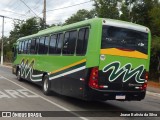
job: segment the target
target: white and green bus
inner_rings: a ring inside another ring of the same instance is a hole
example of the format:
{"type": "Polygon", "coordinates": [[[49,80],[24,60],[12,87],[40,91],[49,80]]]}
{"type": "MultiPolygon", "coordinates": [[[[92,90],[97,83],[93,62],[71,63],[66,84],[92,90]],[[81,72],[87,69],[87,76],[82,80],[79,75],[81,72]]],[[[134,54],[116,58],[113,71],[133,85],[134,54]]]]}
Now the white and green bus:
{"type": "Polygon", "coordinates": [[[18,39],[14,46],[14,51],[13,72],[20,81],[25,79],[42,86],[44,94],[48,95],[52,91],[62,95],[73,97],[85,100],[120,100],[124,101],[141,100],[145,98],[148,77],[150,56],[151,35],[150,31],[147,27],[127,22],[117,20],[100,18],[95,18],[68,25],[56,27],[52,27],[38,32],[38,33],[24,37],[18,39]]]}

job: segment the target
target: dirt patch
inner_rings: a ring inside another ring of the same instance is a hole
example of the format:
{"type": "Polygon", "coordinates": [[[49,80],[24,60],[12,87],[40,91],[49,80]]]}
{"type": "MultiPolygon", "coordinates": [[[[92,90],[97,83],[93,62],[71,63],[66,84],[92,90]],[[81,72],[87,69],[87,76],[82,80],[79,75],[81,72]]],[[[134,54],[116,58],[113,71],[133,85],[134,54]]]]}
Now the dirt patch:
{"type": "Polygon", "coordinates": [[[160,88],[160,83],[155,82],[151,81],[148,81],[148,86],[156,88],[160,88]]]}

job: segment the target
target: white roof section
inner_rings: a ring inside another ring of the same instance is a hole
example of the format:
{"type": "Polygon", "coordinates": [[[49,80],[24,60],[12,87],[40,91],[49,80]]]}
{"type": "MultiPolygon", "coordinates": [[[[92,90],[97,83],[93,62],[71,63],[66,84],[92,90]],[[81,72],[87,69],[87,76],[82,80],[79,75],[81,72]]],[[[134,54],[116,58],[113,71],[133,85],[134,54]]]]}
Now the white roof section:
{"type": "Polygon", "coordinates": [[[130,29],[142,32],[149,33],[150,29],[149,31],[149,28],[146,27],[141,25],[136,24],[129,22],[122,21],[118,20],[108,19],[103,19],[102,22],[103,25],[106,25],[118,27],[129,29],[130,29]]]}

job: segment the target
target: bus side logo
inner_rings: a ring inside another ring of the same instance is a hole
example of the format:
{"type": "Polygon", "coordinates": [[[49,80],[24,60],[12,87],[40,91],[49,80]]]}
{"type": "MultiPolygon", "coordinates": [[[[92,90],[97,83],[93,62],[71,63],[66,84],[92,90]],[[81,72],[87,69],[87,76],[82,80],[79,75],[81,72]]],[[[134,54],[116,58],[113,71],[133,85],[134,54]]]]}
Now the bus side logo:
{"type": "Polygon", "coordinates": [[[112,70],[112,71],[109,77],[109,81],[111,82],[115,81],[118,77],[124,73],[122,81],[125,82],[127,82],[131,77],[135,75],[135,79],[137,83],[144,83],[145,81],[145,79],[141,79],[141,76],[144,70],[144,65],[141,65],[132,70],[131,71],[132,65],[133,64],[129,63],[125,64],[124,66],[120,68],[121,65],[119,61],[114,61],[116,62],[113,62],[105,66],[102,70],[104,72],[108,72],[106,71],[112,70]]]}
{"type": "Polygon", "coordinates": [[[29,66],[29,62],[27,59],[26,61],[23,59],[20,66],[21,66],[21,71],[22,77],[23,75],[26,79],[28,76],[30,72],[30,76],[33,72],[33,69],[34,61],[31,62],[29,66]]]}
{"type": "Polygon", "coordinates": [[[29,77],[30,80],[35,82],[42,81],[42,79],[41,79],[43,74],[41,74],[33,75],[33,67],[35,62],[33,59],[29,65],[29,60],[27,59],[26,61],[23,59],[20,65],[21,69],[21,76],[25,76],[23,77],[25,78],[29,77]]]}

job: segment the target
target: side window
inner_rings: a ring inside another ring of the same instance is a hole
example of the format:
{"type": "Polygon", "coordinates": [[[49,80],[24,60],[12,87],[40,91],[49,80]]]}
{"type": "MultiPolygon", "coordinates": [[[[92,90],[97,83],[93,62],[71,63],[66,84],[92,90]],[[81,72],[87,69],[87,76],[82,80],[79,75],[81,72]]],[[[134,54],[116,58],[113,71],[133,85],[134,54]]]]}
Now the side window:
{"type": "Polygon", "coordinates": [[[76,54],[79,55],[85,55],[86,54],[87,46],[88,42],[89,30],[88,28],[83,28],[79,30],[77,43],[76,54]]]}
{"type": "Polygon", "coordinates": [[[57,35],[52,35],[50,40],[49,49],[49,54],[54,54],[55,52],[55,48],[57,39],[57,35]]]}
{"type": "Polygon", "coordinates": [[[35,48],[35,52],[37,55],[39,48],[39,38],[36,38],[36,42],[35,40],[36,43],[35,48]]]}
{"type": "Polygon", "coordinates": [[[39,41],[39,45],[38,54],[44,54],[45,52],[45,42],[44,44],[45,40],[45,37],[41,37],[39,41]]]}
{"type": "Polygon", "coordinates": [[[25,43],[24,46],[23,53],[26,54],[27,53],[28,45],[28,40],[27,40],[23,43],[25,43]]]}
{"type": "Polygon", "coordinates": [[[74,31],[70,32],[70,37],[68,45],[68,54],[74,54],[75,50],[76,41],[77,37],[77,31],[74,31]]]}
{"type": "Polygon", "coordinates": [[[22,42],[19,42],[18,49],[18,53],[21,54],[21,52],[22,42]]]}
{"type": "Polygon", "coordinates": [[[75,50],[75,46],[77,37],[77,31],[70,31],[72,32],[68,32],[65,34],[63,48],[63,54],[74,54],[75,50]]]}
{"type": "Polygon", "coordinates": [[[24,45],[24,41],[22,41],[21,52],[23,54],[24,45]]]}
{"type": "Polygon", "coordinates": [[[81,54],[86,54],[88,42],[89,34],[89,29],[87,27],[85,30],[85,35],[84,42],[83,46],[84,45],[83,49],[83,53],[81,54]]]}
{"type": "Polygon", "coordinates": [[[34,38],[31,42],[30,53],[31,54],[35,54],[35,50],[36,40],[34,38]]]}
{"type": "Polygon", "coordinates": [[[48,36],[46,36],[45,39],[45,45],[44,54],[47,54],[48,52],[49,41],[50,37],[48,36]]]}
{"type": "Polygon", "coordinates": [[[56,50],[56,54],[60,54],[61,52],[63,41],[63,33],[60,33],[58,37],[58,39],[56,47],[57,49],[56,50]]]}
{"type": "Polygon", "coordinates": [[[31,54],[30,53],[31,41],[31,40],[28,41],[28,45],[27,54],[31,54]]]}
{"type": "Polygon", "coordinates": [[[69,37],[69,32],[66,32],[64,36],[63,49],[63,54],[68,54],[68,49],[69,37]]]}

